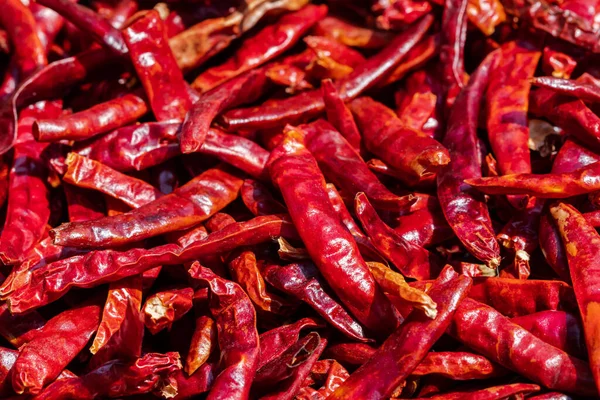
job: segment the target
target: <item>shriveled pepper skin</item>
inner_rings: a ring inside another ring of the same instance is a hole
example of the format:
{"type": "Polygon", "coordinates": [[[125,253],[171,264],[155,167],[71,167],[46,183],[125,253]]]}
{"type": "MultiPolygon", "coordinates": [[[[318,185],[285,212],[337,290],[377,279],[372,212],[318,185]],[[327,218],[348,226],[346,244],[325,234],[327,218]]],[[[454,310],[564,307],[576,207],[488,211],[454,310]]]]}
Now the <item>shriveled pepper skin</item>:
{"type": "Polygon", "coordinates": [[[471,78],[468,85],[461,91],[450,114],[443,144],[449,150],[451,163],[443,168],[437,175],[437,188],[438,198],[447,221],[468,251],[491,267],[496,268],[500,263],[500,249],[495,237],[487,207],[482,196],[464,187],[463,181],[468,178],[476,178],[481,176],[481,162],[477,134],[477,124],[479,115],[480,103],[492,69],[499,57],[499,53],[495,52],[488,55],[471,78]]]}
{"type": "Polygon", "coordinates": [[[583,323],[590,365],[596,382],[596,386],[600,388],[600,345],[599,341],[600,331],[600,322],[597,317],[600,309],[600,283],[598,283],[598,268],[597,256],[600,249],[600,237],[595,230],[573,206],[564,203],[550,207],[550,211],[558,227],[565,248],[568,261],[570,274],[583,323]]]}
{"type": "Polygon", "coordinates": [[[281,145],[272,152],[269,162],[269,168],[272,179],[281,191],[292,218],[311,257],[330,286],[357,319],[367,327],[384,335],[394,329],[397,324],[397,319],[391,304],[377,285],[360,254],[352,236],[342,224],[329,201],[324,180],[315,160],[302,144],[302,135],[291,131],[281,145]]]}

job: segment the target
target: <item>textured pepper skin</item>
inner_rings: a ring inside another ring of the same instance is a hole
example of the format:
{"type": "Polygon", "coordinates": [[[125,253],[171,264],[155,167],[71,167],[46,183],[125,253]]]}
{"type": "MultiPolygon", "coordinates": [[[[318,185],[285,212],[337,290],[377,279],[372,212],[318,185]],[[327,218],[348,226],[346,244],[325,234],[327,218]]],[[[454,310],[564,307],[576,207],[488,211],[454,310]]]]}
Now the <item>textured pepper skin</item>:
{"type": "Polygon", "coordinates": [[[15,392],[19,394],[27,393],[36,395],[47,384],[53,381],[70,362],[84,347],[97,328],[100,321],[100,308],[96,305],[89,305],[66,311],[49,320],[35,337],[22,348],[13,368],[12,383],[15,392]]]}
{"type": "MultiPolygon", "coordinates": [[[[249,109],[243,109],[231,110],[224,115],[223,120],[229,130],[240,129],[250,129],[276,127],[295,122],[317,115],[324,110],[325,106],[320,90],[313,90],[282,100],[274,100],[266,102],[262,106],[249,109]]],[[[348,76],[336,82],[335,86],[344,102],[360,95],[364,91],[373,86],[395,68],[408,52],[423,36],[431,24],[432,20],[431,16],[426,16],[402,34],[396,37],[387,47],[358,67],[348,76]]]]}
{"type": "MultiPolygon", "coordinates": [[[[505,398],[509,398],[512,396],[521,396],[535,393],[541,390],[540,386],[534,384],[518,383],[490,387],[485,389],[465,391],[459,391],[430,396],[426,398],[437,400],[489,400],[505,398]]],[[[536,397],[527,397],[530,398],[538,398],[536,397]]]]}
{"type": "Polygon", "coordinates": [[[202,280],[210,285],[211,295],[210,305],[211,313],[217,324],[219,348],[221,352],[221,358],[222,370],[216,378],[208,395],[208,399],[229,399],[233,397],[239,399],[248,399],[250,386],[256,372],[260,348],[259,343],[259,338],[256,328],[256,314],[249,298],[237,284],[219,277],[196,262],[189,271],[191,278],[202,280]]]}
{"type": "Polygon", "coordinates": [[[52,142],[65,139],[70,140],[84,140],[102,133],[108,132],[134,122],[144,115],[148,110],[146,102],[142,97],[132,93],[94,106],[86,110],[56,119],[41,119],[36,121],[33,126],[33,134],[37,141],[46,142],[52,142]]]}
{"type": "Polygon", "coordinates": [[[174,120],[182,120],[190,107],[191,102],[181,70],[177,66],[176,61],[170,48],[164,24],[157,11],[150,11],[143,16],[132,22],[123,32],[123,36],[136,72],[143,86],[151,108],[158,121],[174,120]]]}
{"type": "Polygon", "coordinates": [[[469,252],[492,268],[496,268],[500,263],[500,249],[495,237],[487,207],[482,196],[464,187],[463,180],[470,178],[477,178],[481,176],[481,162],[476,132],[481,99],[488,82],[489,75],[499,56],[499,52],[493,52],[485,59],[470,79],[469,83],[459,95],[450,114],[443,143],[448,150],[452,161],[437,174],[437,192],[439,201],[447,221],[457,236],[469,252]]]}
{"type": "Polygon", "coordinates": [[[255,68],[268,61],[278,56],[294,45],[315,23],[327,14],[327,6],[308,5],[295,12],[285,15],[277,22],[264,28],[255,35],[247,39],[239,50],[223,64],[209,69],[200,74],[193,82],[192,87],[203,93],[248,70],[255,68]]]}
{"type": "Polygon", "coordinates": [[[548,388],[589,396],[596,396],[597,392],[591,371],[587,363],[568,354],[542,341],[490,307],[471,299],[465,299],[459,306],[448,331],[453,336],[477,352],[502,365],[548,388]],[[550,359],[554,361],[550,365],[546,362],[550,359]]]}
{"type": "Polygon", "coordinates": [[[600,238],[595,229],[586,222],[584,217],[571,205],[561,203],[551,207],[550,212],[559,230],[566,252],[572,282],[583,323],[590,364],[596,382],[596,386],[600,387],[600,347],[598,343],[598,331],[600,327],[596,317],[596,310],[600,303],[599,290],[595,277],[596,261],[595,262],[597,252],[600,247],[600,238]]]}
{"type": "Polygon", "coordinates": [[[396,387],[403,382],[424,358],[432,345],[439,339],[450,323],[457,307],[466,296],[471,284],[470,277],[460,276],[447,268],[433,284],[429,294],[438,305],[438,316],[432,320],[421,313],[413,312],[396,331],[386,339],[378,351],[343,383],[328,399],[360,398],[365,399],[378,399],[390,396],[396,387]]]}
{"type": "Polygon", "coordinates": [[[449,107],[453,105],[457,95],[465,85],[464,54],[464,50],[467,33],[467,12],[468,0],[444,0],[444,11],[442,21],[442,41],[440,55],[440,60],[442,63],[442,81],[444,85],[446,106],[449,107]]]}
{"type": "Polygon", "coordinates": [[[205,220],[224,207],[236,198],[242,183],[241,179],[224,169],[216,168],[205,172],[171,193],[127,213],[94,221],[65,224],[51,231],[55,243],[65,246],[104,247],[112,247],[129,243],[168,232],[189,228],[205,220]]]}
{"type": "Polygon", "coordinates": [[[318,168],[316,161],[302,144],[301,134],[291,131],[281,145],[272,152],[269,162],[269,168],[272,179],[281,191],[291,216],[306,247],[309,254],[330,286],[355,317],[368,328],[378,330],[383,334],[392,330],[397,322],[391,304],[376,284],[368,268],[359,253],[356,243],[337,217],[328,197],[323,176],[318,168]]]}
{"type": "Polygon", "coordinates": [[[598,83],[593,77],[584,75],[580,79],[576,80],[567,79],[551,76],[535,77],[531,79],[532,84],[538,87],[550,90],[560,94],[572,96],[584,101],[594,103],[600,102],[600,97],[597,92],[598,88],[598,83]],[[581,79],[585,77],[588,79],[581,79]]]}
{"type": "Polygon", "coordinates": [[[374,30],[355,25],[347,21],[335,16],[326,16],[317,23],[313,29],[315,34],[334,39],[348,46],[369,49],[376,49],[384,47],[392,38],[393,35],[389,32],[374,30]]]}
{"type": "Polygon", "coordinates": [[[335,127],[335,128],[348,142],[355,150],[360,152],[361,146],[361,135],[351,113],[340,96],[339,92],[336,89],[331,80],[323,80],[321,84],[321,88],[328,122],[335,127]]]}
{"type": "Polygon", "coordinates": [[[186,313],[192,309],[193,305],[193,298],[194,292],[192,288],[187,287],[185,288],[180,288],[163,291],[156,293],[148,297],[143,307],[144,317],[144,324],[152,334],[156,334],[165,328],[169,329],[174,322],[183,317],[186,313]]]}
{"type": "MultiPolygon", "coordinates": [[[[529,135],[527,116],[530,86],[529,79],[532,78],[541,55],[539,51],[529,50],[526,45],[518,42],[509,42],[501,48],[501,60],[492,72],[487,92],[486,100],[488,137],[498,165],[499,173],[503,175],[522,173],[531,173],[531,163],[528,145],[529,135]]],[[[518,208],[522,208],[523,199],[510,197],[509,201],[518,208]]]]}

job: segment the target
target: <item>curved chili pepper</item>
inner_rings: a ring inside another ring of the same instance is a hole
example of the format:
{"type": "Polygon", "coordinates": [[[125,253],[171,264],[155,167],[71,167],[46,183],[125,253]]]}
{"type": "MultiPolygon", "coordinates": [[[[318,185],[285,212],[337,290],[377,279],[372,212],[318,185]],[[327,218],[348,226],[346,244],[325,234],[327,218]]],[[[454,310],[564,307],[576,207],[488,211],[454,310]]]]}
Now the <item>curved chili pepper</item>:
{"type": "Polygon", "coordinates": [[[395,265],[398,270],[405,276],[421,280],[434,278],[439,271],[439,266],[434,256],[425,249],[406,241],[398,234],[381,220],[363,193],[359,193],[355,199],[355,212],[365,231],[379,252],[395,265]]]}
{"type": "Polygon", "coordinates": [[[440,39],[439,35],[430,35],[420,41],[407,53],[406,60],[400,63],[396,68],[384,81],[381,82],[376,86],[381,87],[386,86],[395,82],[402,80],[407,74],[424,66],[433,58],[439,54],[440,46],[440,39]]]}
{"type": "Polygon", "coordinates": [[[598,176],[600,172],[600,163],[595,163],[571,172],[559,174],[523,174],[507,175],[499,177],[489,177],[465,180],[466,183],[487,194],[527,194],[542,198],[566,198],[589,193],[600,190],[600,183],[598,183],[598,176]]]}
{"type": "Polygon", "coordinates": [[[500,56],[500,52],[493,52],[481,63],[477,70],[472,76],[468,84],[457,98],[449,117],[447,130],[443,143],[449,152],[452,162],[437,174],[437,188],[438,198],[447,221],[459,239],[469,252],[492,268],[497,268],[500,263],[500,250],[495,237],[487,207],[482,197],[464,187],[463,183],[464,179],[481,177],[481,163],[476,132],[481,99],[489,79],[489,75],[500,56]]]}
{"type": "MultiPolygon", "coordinates": [[[[425,16],[424,18],[410,27],[405,32],[394,39],[387,47],[358,67],[348,76],[335,83],[335,86],[343,100],[347,101],[356,97],[369,88],[375,85],[397,66],[407,53],[422,37],[428,29],[432,22],[431,16],[425,16]]],[[[320,90],[313,90],[282,100],[276,100],[268,101],[261,106],[249,109],[232,110],[223,115],[223,120],[229,130],[264,128],[275,127],[305,119],[318,114],[323,111],[325,107],[320,90]]]]}
{"type": "Polygon", "coordinates": [[[389,336],[375,354],[346,380],[329,398],[333,399],[360,398],[381,398],[390,396],[396,387],[404,381],[423,359],[433,344],[439,339],[450,323],[457,308],[466,296],[472,281],[467,277],[459,276],[448,267],[434,283],[429,293],[432,299],[439,305],[437,317],[433,320],[418,312],[413,312],[400,327],[396,332],[389,336]],[[372,379],[375,372],[378,378],[372,379]]]}
{"type": "Polygon", "coordinates": [[[176,61],[170,48],[164,24],[157,11],[152,10],[132,22],[123,32],[123,37],[129,51],[134,67],[143,86],[151,108],[158,121],[171,120],[182,120],[191,106],[191,102],[181,70],[177,66],[176,61]]]}
{"type": "Polygon", "coordinates": [[[186,287],[184,288],[172,289],[156,293],[148,297],[142,308],[145,316],[144,322],[146,327],[154,335],[166,328],[170,330],[171,325],[176,321],[184,316],[187,312],[191,310],[193,306],[193,296],[194,292],[192,288],[186,287]]]}
{"type": "Polygon", "coordinates": [[[192,107],[186,116],[182,127],[179,140],[182,153],[190,153],[199,151],[205,140],[212,122],[217,115],[227,109],[246,103],[252,102],[259,98],[264,92],[268,86],[268,82],[262,68],[249,71],[230,80],[223,84],[218,86],[211,90],[202,94],[192,107]]]}
{"type": "Polygon", "coordinates": [[[565,79],[547,76],[543,77],[536,77],[532,78],[531,83],[536,86],[550,90],[558,93],[575,97],[584,101],[596,103],[600,101],[600,97],[597,92],[599,87],[597,82],[591,79],[595,78],[589,77],[587,81],[565,79]]]}
{"type": "Polygon", "coordinates": [[[76,153],[69,153],[66,162],[68,167],[63,178],[64,181],[86,189],[94,189],[122,201],[134,209],[151,202],[164,195],[160,191],[144,181],[122,174],[96,161],[81,156],[76,153]]]}
{"type": "Polygon", "coordinates": [[[442,21],[442,41],[440,55],[440,60],[442,64],[442,80],[445,87],[446,106],[451,107],[454,103],[460,91],[465,85],[464,54],[464,49],[467,31],[467,10],[468,0],[445,0],[444,5],[444,11],[442,21]]]}
{"type": "Polygon", "coordinates": [[[597,343],[598,324],[595,319],[595,310],[600,303],[594,281],[595,255],[600,247],[600,238],[595,229],[586,222],[584,217],[571,205],[561,203],[550,208],[550,212],[557,225],[566,250],[570,273],[583,323],[590,363],[597,386],[600,386],[600,347],[597,343]]]}
{"type": "Polygon", "coordinates": [[[60,398],[64,396],[74,399],[86,400],[101,397],[117,397],[146,394],[158,388],[167,380],[168,376],[175,373],[181,369],[178,353],[171,352],[166,354],[148,353],[134,361],[126,362],[119,360],[113,360],[81,376],[57,380],[43,390],[36,398],[41,400],[46,399],[60,398]]]}
{"type": "Polygon", "coordinates": [[[136,94],[127,94],[123,96],[94,106],[89,109],[73,114],[56,119],[43,119],[35,121],[33,128],[33,135],[37,141],[46,142],[52,142],[65,139],[74,140],[81,140],[89,138],[102,133],[111,131],[134,122],[144,115],[148,110],[145,100],[136,94]]]}
{"type": "Polygon", "coordinates": [[[371,202],[378,208],[389,209],[399,211],[405,211],[410,205],[412,201],[410,196],[400,197],[389,191],[369,169],[360,156],[347,140],[326,121],[320,119],[314,122],[300,127],[301,132],[305,134],[304,140],[306,147],[317,161],[321,170],[325,176],[349,195],[353,196],[360,192],[364,192],[371,202]]]}
{"type": "Polygon", "coordinates": [[[421,132],[414,131],[401,125],[400,121],[392,110],[368,97],[362,97],[351,102],[350,107],[362,132],[366,148],[384,161],[401,175],[405,175],[404,181],[414,184],[438,171],[450,162],[448,151],[438,142],[421,132]]]}
{"type": "Polygon", "coordinates": [[[184,370],[188,376],[193,375],[208,359],[214,349],[215,349],[217,341],[217,332],[215,323],[213,319],[207,316],[202,316],[196,319],[196,326],[191,340],[189,349],[185,364],[184,370]]]}
{"type": "Polygon", "coordinates": [[[54,10],[61,15],[67,20],[75,25],[81,30],[90,34],[99,42],[118,55],[127,55],[127,47],[119,30],[112,27],[108,21],[88,8],[72,2],[68,0],[40,0],[39,3],[54,10]]]}
{"type": "Polygon", "coordinates": [[[166,161],[180,154],[179,147],[176,141],[176,134],[181,124],[170,122],[155,122],[129,126],[118,129],[112,132],[89,141],[79,143],[75,145],[74,150],[80,155],[93,159],[118,171],[125,172],[135,170],[139,171],[166,161]]]}
{"type": "Polygon", "coordinates": [[[335,127],[337,131],[341,133],[348,142],[355,150],[360,152],[361,146],[361,135],[351,113],[342,100],[339,93],[336,89],[331,80],[323,80],[321,84],[321,88],[327,116],[327,120],[335,127]]]}
{"type": "Polygon", "coordinates": [[[583,328],[578,317],[570,313],[562,311],[542,311],[536,313],[512,318],[511,321],[521,326],[537,337],[575,357],[583,359],[587,358],[587,354],[585,346],[585,339],[583,333],[583,328]]]}
{"type": "Polygon", "coordinates": [[[537,392],[541,390],[540,386],[534,384],[516,383],[490,387],[484,389],[452,392],[448,393],[430,396],[429,399],[438,400],[471,400],[496,399],[507,398],[526,395],[537,392]]]}
{"type": "Polygon", "coordinates": [[[112,247],[129,243],[168,232],[189,228],[205,220],[234,200],[237,196],[242,180],[231,174],[226,169],[210,169],[174,191],[140,207],[124,214],[93,221],[76,223],[68,223],[51,230],[50,234],[55,244],[78,247],[112,247]]]}
{"type": "Polygon", "coordinates": [[[449,330],[450,334],[474,350],[505,367],[513,370],[533,381],[551,389],[560,390],[590,396],[597,396],[597,391],[588,364],[542,341],[492,308],[471,299],[464,299],[458,307],[449,330]],[[546,361],[551,359],[554,361],[550,366],[546,361]]]}
{"type": "Polygon", "coordinates": [[[96,305],[88,305],[65,311],[48,321],[35,337],[22,348],[13,367],[12,384],[16,394],[38,394],[45,385],[53,381],[61,372],[77,355],[85,346],[92,335],[96,330],[100,321],[100,308],[96,305]]]}
{"type": "Polygon", "coordinates": [[[367,341],[366,334],[362,326],[352,318],[340,304],[327,293],[327,287],[313,264],[309,262],[296,263],[281,267],[276,265],[267,265],[263,270],[266,281],[277,289],[283,292],[291,295],[306,303],[334,327],[348,337],[360,341],[367,341]]]}
{"type": "Polygon", "coordinates": [[[267,26],[253,36],[245,40],[238,51],[223,64],[206,70],[193,81],[192,87],[203,93],[218,86],[224,82],[246,71],[257,67],[281,54],[294,45],[317,21],[325,16],[327,12],[327,6],[308,5],[298,11],[283,16],[275,24],[267,26]]]}
{"type": "Polygon", "coordinates": [[[290,130],[286,139],[271,154],[269,165],[271,177],[282,193],[296,227],[306,246],[308,252],[327,282],[354,316],[369,329],[377,329],[383,334],[396,326],[396,319],[391,304],[376,284],[351,235],[342,224],[329,201],[325,186],[325,182],[315,160],[301,142],[301,133],[290,130]],[[345,255],[341,258],[340,251],[345,255]]]}
{"type": "Polygon", "coordinates": [[[217,325],[219,347],[221,354],[222,371],[216,377],[207,399],[248,399],[250,390],[250,386],[255,375],[258,363],[259,349],[259,338],[256,328],[256,315],[250,300],[239,286],[216,275],[196,262],[192,266],[189,273],[192,278],[201,280],[209,284],[211,292],[210,308],[217,325]]]}

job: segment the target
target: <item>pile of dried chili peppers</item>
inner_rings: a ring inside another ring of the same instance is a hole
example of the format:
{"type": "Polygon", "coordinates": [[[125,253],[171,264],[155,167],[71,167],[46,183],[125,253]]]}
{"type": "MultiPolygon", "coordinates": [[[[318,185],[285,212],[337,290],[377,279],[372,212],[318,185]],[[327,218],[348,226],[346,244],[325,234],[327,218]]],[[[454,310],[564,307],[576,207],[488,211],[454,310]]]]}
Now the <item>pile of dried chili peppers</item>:
{"type": "Polygon", "coordinates": [[[0,237],[0,399],[168,398],[329,400],[356,399],[543,399],[600,399],[600,165],[600,0],[168,0],[0,0],[0,216],[3,220],[0,237]]]}

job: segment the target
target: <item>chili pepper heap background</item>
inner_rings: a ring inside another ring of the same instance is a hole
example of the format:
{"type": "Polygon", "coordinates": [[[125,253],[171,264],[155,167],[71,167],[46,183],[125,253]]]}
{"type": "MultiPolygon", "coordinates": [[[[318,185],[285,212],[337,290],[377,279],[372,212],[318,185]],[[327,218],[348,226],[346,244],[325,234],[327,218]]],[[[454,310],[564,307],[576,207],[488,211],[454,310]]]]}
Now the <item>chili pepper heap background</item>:
{"type": "Polygon", "coordinates": [[[157,1],[145,0],[0,0],[0,219],[0,399],[172,398],[330,400],[343,399],[522,399],[600,399],[600,175],[600,0],[337,0],[157,1]]]}

